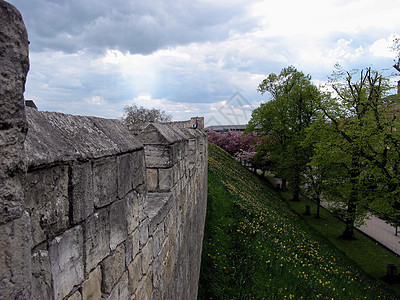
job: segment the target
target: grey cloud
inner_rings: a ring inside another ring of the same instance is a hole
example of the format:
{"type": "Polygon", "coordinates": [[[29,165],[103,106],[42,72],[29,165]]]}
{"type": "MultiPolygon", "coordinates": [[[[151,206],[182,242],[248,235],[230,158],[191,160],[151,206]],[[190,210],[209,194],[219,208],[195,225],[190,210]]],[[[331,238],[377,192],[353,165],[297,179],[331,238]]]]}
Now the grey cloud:
{"type": "Polygon", "coordinates": [[[202,2],[186,0],[170,1],[156,0],[152,1],[100,0],[79,0],[63,1],[41,0],[10,0],[21,12],[25,21],[30,37],[32,51],[43,51],[47,49],[69,53],[84,49],[91,52],[101,52],[106,48],[113,48],[134,53],[147,54],[162,48],[194,42],[217,41],[227,38],[231,30],[245,32],[257,26],[257,20],[247,18],[245,8],[247,2],[224,3],[216,2],[202,2]]]}

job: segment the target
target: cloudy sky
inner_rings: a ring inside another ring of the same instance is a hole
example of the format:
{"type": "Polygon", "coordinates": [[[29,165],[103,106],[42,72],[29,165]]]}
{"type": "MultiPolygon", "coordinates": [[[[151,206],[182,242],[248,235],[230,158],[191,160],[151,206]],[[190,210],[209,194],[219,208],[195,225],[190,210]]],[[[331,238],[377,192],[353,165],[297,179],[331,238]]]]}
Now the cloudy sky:
{"type": "Polygon", "coordinates": [[[279,73],[282,68],[292,65],[312,77],[317,84],[325,83],[337,62],[347,69],[371,67],[378,70],[386,69],[392,73],[395,54],[391,49],[394,37],[400,33],[400,0],[263,0],[176,0],[172,1],[150,0],[7,0],[20,10],[27,28],[30,42],[30,69],[26,86],[25,98],[34,100],[40,110],[56,111],[73,114],[118,118],[122,116],[124,106],[135,103],[142,106],[164,110],[176,120],[184,120],[194,116],[205,116],[207,125],[246,123],[250,117],[251,109],[268,100],[268,95],[257,94],[257,85],[270,73],[279,73]]]}

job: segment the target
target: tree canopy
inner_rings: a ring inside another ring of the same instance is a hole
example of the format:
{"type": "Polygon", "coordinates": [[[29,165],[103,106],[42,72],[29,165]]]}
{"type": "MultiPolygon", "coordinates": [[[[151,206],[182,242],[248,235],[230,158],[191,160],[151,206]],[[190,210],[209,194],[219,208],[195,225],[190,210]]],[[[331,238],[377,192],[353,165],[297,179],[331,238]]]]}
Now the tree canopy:
{"type": "Polygon", "coordinates": [[[131,105],[124,106],[124,114],[122,119],[125,124],[130,125],[138,124],[142,123],[151,122],[166,122],[171,121],[172,117],[168,115],[163,111],[159,109],[151,108],[153,109],[148,109],[142,106],[138,106],[135,104],[131,105]]]}
{"type": "Polygon", "coordinates": [[[272,97],[268,102],[261,104],[259,108],[255,109],[249,122],[248,131],[256,131],[262,138],[263,144],[258,146],[258,150],[269,154],[269,159],[275,164],[278,175],[289,182],[294,194],[293,200],[299,200],[301,177],[310,158],[311,151],[303,142],[306,136],[306,129],[317,119],[318,109],[318,100],[321,96],[321,92],[311,81],[311,77],[299,71],[293,65],[283,69],[280,74],[271,74],[258,86],[258,91],[263,94],[268,92],[272,97]]]}
{"type": "Polygon", "coordinates": [[[288,181],[294,195],[292,200],[297,200],[301,191],[319,205],[322,197],[335,205],[346,225],[343,237],[352,238],[354,226],[364,220],[367,211],[375,211],[395,218],[395,222],[400,223],[400,126],[399,121],[400,105],[400,94],[389,96],[392,87],[388,78],[370,68],[360,71],[347,72],[338,65],[329,82],[332,93],[323,92],[311,82],[311,77],[290,66],[282,70],[279,75],[271,74],[259,84],[258,91],[263,94],[268,92],[271,96],[271,100],[254,109],[247,131],[256,131],[261,142],[256,148],[257,153],[254,157],[267,156],[273,163],[277,175],[288,181]]]}

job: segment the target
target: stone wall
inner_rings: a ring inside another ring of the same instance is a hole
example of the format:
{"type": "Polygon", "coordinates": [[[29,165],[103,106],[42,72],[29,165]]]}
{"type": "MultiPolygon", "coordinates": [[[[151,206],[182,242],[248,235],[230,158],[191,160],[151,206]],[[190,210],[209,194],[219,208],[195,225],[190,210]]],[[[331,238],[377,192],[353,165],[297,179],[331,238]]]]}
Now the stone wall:
{"type": "Polygon", "coordinates": [[[37,299],[43,297],[47,299],[158,299],[196,299],[206,203],[207,183],[207,137],[201,130],[190,128],[179,128],[173,124],[148,124],[136,137],[119,121],[38,111],[26,106],[26,115],[29,128],[25,144],[28,167],[25,189],[25,204],[31,220],[32,254],[32,298],[37,299]]]}
{"type": "Polygon", "coordinates": [[[39,111],[30,107],[24,107],[23,91],[28,67],[28,42],[21,16],[14,7],[0,0],[0,36],[0,141],[1,163],[0,176],[2,187],[0,194],[0,299],[196,299],[207,197],[207,138],[203,130],[192,128],[196,119],[204,123],[201,117],[184,122],[164,124],[145,124],[133,134],[120,121],[39,111]]]}
{"type": "Polygon", "coordinates": [[[20,14],[12,5],[0,0],[0,140],[0,299],[30,299],[30,278],[31,274],[30,257],[30,236],[29,232],[30,220],[25,208],[23,189],[26,171],[26,165],[24,143],[27,128],[25,119],[23,95],[27,73],[29,68],[28,53],[28,42],[27,33],[20,14]]]}

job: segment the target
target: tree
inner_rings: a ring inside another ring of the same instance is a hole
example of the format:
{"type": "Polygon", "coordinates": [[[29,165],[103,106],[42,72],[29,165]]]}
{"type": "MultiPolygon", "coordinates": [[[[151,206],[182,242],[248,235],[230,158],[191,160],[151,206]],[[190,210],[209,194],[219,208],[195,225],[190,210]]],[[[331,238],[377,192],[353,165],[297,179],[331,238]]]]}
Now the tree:
{"type": "Polygon", "coordinates": [[[309,133],[315,137],[319,137],[319,142],[315,143],[315,149],[311,165],[315,168],[324,170],[324,196],[341,204],[342,214],[346,227],[342,237],[349,239],[354,238],[354,227],[356,222],[361,222],[365,217],[366,210],[372,207],[381,211],[394,213],[393,208],[400,195],[399,185],[400,179],[400,141],[398,117],[398,97],[387,97],[390,87],[389,80],[370,68],[361,71],[358,79],[354,78],[355,73],[347,72],[338,66],[329,82],[336,94],[335,98],[321,98],[320,107],[326,119],[323,125],[319,124],[309,133]]]}
{"type": "Polygon", "coordinates": [[[132,125],[137,124],[149,122],[166,122],[171,121],[172,117],[161,110],[153,108],[152,109],[148,109],[142,106],[139,107],[135,104],[131,105],[124,106],[124,115],[122,119],[123,122],[128,125],[132,125]]]}
{"type": "Polygon", "coordinates": [[[271,74],[261,82],[257,90],[262,94],[269,92],[273,98],[269,101],[261,104],[259,108],[255,109],[252,114],[247,131],[255,131],[263,139],[262,150],[269,158],[276,167],[277,175],[288,181],[293,192],[293,200],[298,202],[299,198],[302,175],[310,159],[311,152],[308,146],[302,142],[306,136],[306,129],[317,119],[318,109],[318,100],[321,95],[320,91],[311,81],[311,77],[291,66],[283,69],[279,75],[271,74]]]}

